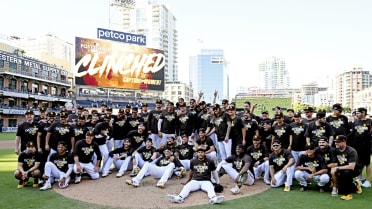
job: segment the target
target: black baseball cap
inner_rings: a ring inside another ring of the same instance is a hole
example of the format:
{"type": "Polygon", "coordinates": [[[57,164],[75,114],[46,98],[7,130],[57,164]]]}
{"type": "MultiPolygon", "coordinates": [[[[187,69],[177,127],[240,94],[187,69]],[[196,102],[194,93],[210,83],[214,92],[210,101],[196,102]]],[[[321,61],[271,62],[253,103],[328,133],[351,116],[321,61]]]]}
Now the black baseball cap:
{"type": "Polygon", "coordinates": [[[253,137],[253,141],[260,141],[261,140],[261,136],[255,135],[253,137]]]}
{"type": "Polygon", "coordinates": [[[277,140],[277,139],[273,141],[273,146],[280,145],[281,145],[281,144],[280,140],[277,140]]]}
{"type": "Polygon", "coordinates": [[[86,136],[94,136],[94,130],[89,130],[86,132],[86,136]]]}
{"type": "Polygon", "coordinates": [[[305,150],[310,149],[310,150],[314,150],[315,149],[315,145],[311,142],[307,143],[305,146],[305,150]]]}
{"type": "Polygon", "coordinates": [[[158,104],[162,104],[162,100],[158,99],[157,99],[155,103],[158,104]]]}
{"type": "Polygon", "coordinates": [[[197,148],[197,152],[200,151],[206,152],[204,151],[206,151],[205,146],[198,146],[197,148]]]}
{"type": "Polygon", "coordinates": [[[27,110],[25,113],[25,115],[29,114],[33,114],[35,113],[31,110],[27,110]]]}
{"type": "Polygon", "coordinates": [[[67,118],[68,117],[68,113],[66,112],[61,112],[60,115],[61,118],[67,118]]]}
{"type": "Polygon", "coordinates": [[[302,113],[298,112],[294,114],[294,117],[301,117],[301,114],[302,113]]]}
{"type": "Polygon", "coordinates": [[[319,143],[319,141],[323,141],[328,142],[329,141],[327,137],[325,136],[321,136],[318,141],[319,143]]]}
{"type": "Polygon", "coordinates": [[[342,142],[347,141],[347,137],[343,135],[340,135],[336,136],[336,137],[335,141],[340,142],[342,142]]]}
{"type": "Polygon", "coordinates": [[[48,111],[47,116],[52,117],[56,117],[56,113],[54,112],[49,112],[48,111]]]}
{"type": "Polygon", "coordinates": [[[35,143],[33,141],[29,141],[28,143],[27,141],[26,147],[35,147],[35,143]]]}

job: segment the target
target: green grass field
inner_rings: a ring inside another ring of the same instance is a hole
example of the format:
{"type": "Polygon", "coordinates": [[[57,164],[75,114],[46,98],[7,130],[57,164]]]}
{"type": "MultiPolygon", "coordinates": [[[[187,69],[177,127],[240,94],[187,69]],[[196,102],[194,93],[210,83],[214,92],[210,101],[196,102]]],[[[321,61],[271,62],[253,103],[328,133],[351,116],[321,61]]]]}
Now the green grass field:
{"type": "Polygon", "coordinates": [[[14,140],[16,135],[16,133],[11,133],[5,132],[7,133],[0,133],[0,140],[14,140]]]}
{"type": "MultiPolygon", "coordinates": [[[[263,110],[267,110],[268,111],[270,116],[274,116],[272,108],[278,106],[282,108],[292,108],[291,105],[291,98],[280,98],[260,97],[249,97],[251,98],[246,98],[236,99],[232,100],[237,103],[236,104],[238,108],[243,108],[243,105],[245,101],[249,101],[253,107],[254,104],[258,104],[258,106],[254,112],[256,115],[260,116],[263,110]]],[[[286,113],[286,111],[283,112],[286,113]]]]}
{"type": "MultiPolygon", "coordinates": [[[[362,194],[353,194],[354,199],[349,201],[344,201],[337,197],[333,197],[328,193],[321,193],[314,191],[298,192],[299,187],[295,184],[290,192],[282,192],[283,188],[271,189],[265,192],[255,195],[235,200],[227,201],[220,205],[205,205],[190,207],[199,209],[210,208],[228,208],[273,209],[293,208],[300,209],[324,209],[333,208],[344,209],[355,208],[360,209],[369,208],[371,203],[372,189],[364,189],[362,194]]],[[[31,186],[26,187],[22,189],[16,189],[17,181],[13,176],[13,172],[16,168],[16,157],[11,150],[0,150],[0,194],[2,201],[2,208],[79,208],[86,209],[104,208],[113,209],[114,207],[95,205],[66,198],[56,193],[52,190],[41,192],[31,186]]],[[[123,198],[125,197],[123,193],[123,198]]]]}

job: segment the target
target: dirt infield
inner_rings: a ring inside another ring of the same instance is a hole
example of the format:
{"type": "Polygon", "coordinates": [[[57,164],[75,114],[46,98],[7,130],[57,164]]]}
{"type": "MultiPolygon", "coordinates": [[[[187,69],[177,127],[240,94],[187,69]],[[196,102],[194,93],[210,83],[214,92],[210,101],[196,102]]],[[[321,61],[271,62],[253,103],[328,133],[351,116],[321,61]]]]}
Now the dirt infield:
{"type": "MultiPolygon", "coordinates": [[[[157,180],[152,177],[145,177],[140,186],[136,188],[125,184],[125,180],[130,178],[127,173],[121,178],[116,178],[114,173],[110,175],[110,176],[96,180],[91,180],[87,178],[83,178],[82,182],[77,185],[73,183],[66,189],[59,189],[55,184],[53,188],[56,192],[67,197],[91,203],[120,207],[135,208],[142,208],[146,209],[151,208],[160,208],[183,207],[206,204],[208,204],[208,198],[206,192],[198,191],[190,194],[190,196],[181,204],[170,203],[166,198],[166,194],[178,194],[184,186],[180,183],[186,180],[184,179],[178,179],[174,177],[167,182],[165,190],[156,187],[157,180]]],[[[221,183],[224,187],[223,193],[218,193],[225,196],[225,201],[243,197],[259,193],[271,188],[266,185],[260,180],[256,182],[253,186],[243,186],[240,194],[234,196],[229,190],[234,185],[231,179],[225,174],[221,179],[221,183]]]]}
{"type": "MultiPolygon", "coordinates": [[[[157,180],[150,176],[143,179],[140,186],[136,188],[125,184],[125,180],[130,178],[127,173],[121,178],[116,178],[116,172],[112,172],[114,173],[105,178],[101,178],[97,180],[91,180],[87,177],[83,177],[82,182],[78,184],[71,183],[67,189],[59,189],[55,183],[53,186],[54,191],[66,197],[94,204],[118,207],[145,209],[154,208],[160,208],[183,207],[208,204],[208,198],[206,192],[198,191],[190,194],[183,204],[179,204],[171,203],[166,199],[166,195],[171,194],[178,194],[184,186],[180,183],[186,180],[184,179],[178,179],[174,177],[167,182],[165,190],[156,187],[157,180]]],[[[225,201],[252,195],[262,192],[270,188],[262,182],[262,180],[257,181],[253,186],[243,186],[239,195],[233,195],[229,190],[234,184],[227,174],[221,177],[221,183],[224,187],[224,191],[218,195],[225,195],[225,201]]],[[[14,149],[14,140],[2,140],[0,143],[0,149],[14,149]]]]}

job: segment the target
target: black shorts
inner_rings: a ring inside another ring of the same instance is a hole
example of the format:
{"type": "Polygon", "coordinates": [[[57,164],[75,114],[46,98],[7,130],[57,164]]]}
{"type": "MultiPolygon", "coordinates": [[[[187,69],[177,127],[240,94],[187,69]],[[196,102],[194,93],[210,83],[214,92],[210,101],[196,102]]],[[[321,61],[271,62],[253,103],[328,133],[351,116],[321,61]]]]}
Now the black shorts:
{"type": "Polygon", "coordinates": [[[361,166],[365,166],[370,165],[371,157],[371,151],[369,150],[366,150],[358,152],[358,156],[359,162],[361,166]]]}

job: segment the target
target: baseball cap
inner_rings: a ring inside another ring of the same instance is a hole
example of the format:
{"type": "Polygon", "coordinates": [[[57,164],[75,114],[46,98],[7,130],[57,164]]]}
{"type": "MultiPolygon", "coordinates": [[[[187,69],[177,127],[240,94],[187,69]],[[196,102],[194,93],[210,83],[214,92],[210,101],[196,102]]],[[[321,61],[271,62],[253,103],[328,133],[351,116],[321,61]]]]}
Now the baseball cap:
{"type": "Polygon", "coordinates": [[[174,106],[174,103],[170,101],[167,103],[172,106],[174,106]]]}
{"type": "Polygon", "coordinates": [[[179,107],[186,107],[186,103],[180,103],[179,107]]]}
{"type": "Polygon", "coordinates": [[[128,104],[124,107],[129,108],[131,108],[131,106],[132,105],[128,104]]]}
{"type": "Polygon", "coordinates": [[[340,135],[336,136],[336,137],[335,141],[338,142],[340,142],[347,141],[347,137],[343,135],[340,135]]]}
{"type": "Polygon", "coordinates": [[[222,102],[222,104],[224,104],[228,103],[228,100],[227,99],[223,99],[222,102]]]}
{"type": "Polygon", "coordinates": [[[229,105],[227,109],[230,110],[236,110],[235,106],[233,105],[229,105]]]}
{"type": "Polygon", "coordinates": [[[294,113],[294,109],[287,109],[287,112],[291,112],[294,113]]]}
{"type": "Polygon", "coordinates": [[[94,131],[92,128],[90,131],[89,129],[86,133],[86,136],[94,136],[94,131]]]}
{"type": "Polygon", "coordinates": [[[261,140],[261,136],[255,135],[253,137],[254,142],[255,141],[260,141],[261,140]]]}
{"type": "Polygon", "coordinates": [[[106,103],[102,103],[101,106],[106,106],[107,108],[107,104],[106,103]]]}
{"type": "Polygon", "coordinates": [[[197,101],[194,99],[190,99],[190,103],[195,103],[197,101]]]}
{"type": "Polygon", "coordinates": [[[329,141],[327,137],[325,136],[321,136],[318,141],[319,143],[319,141],[323,141],[328,142],[329,141]]]}
{"type": "Polygon", "coordinates": [[[214,106],[213,104],[213,109],[219,109],[220,107],[220,105],[219,104],[215,104],[214,106]]]}
{"type": "Polygon", "coordinates": [[[35,143],[33,141],[29,141],[28,143],[27,141],[26,147],[35,147],[35,143]]]}
{"type": "Polygon", "coordinates": [[[80,105],[80,107],[79,105],[77,109],[79,110],[83,110],[84,108],[84,107],[80,105]]]}
{"type": "Polygon", "coordinates": [[[42,107],[38,110],[41,112],[45,112],[47,109],[44,107],[42,107]]]}
{"type": "Polygon", "coordinates": [[[54,112],[48,112],[47,116],[52,117],[56,117],[56,113],[54,112]]]}
{"type": "Polygon", "coordinates": [[[61,118],[67,118],[68,117],[68,113],[66,112],[61,112],[60,115],[61,118]]]}
{"type": "Polygon", "coordinates": [[[148,103],[143,103],[141,107],[148,107],[148,103]]]}
{"type": "Polygon", "coordinates": [[[155,103],[158,104],[162,104],[162,100],[158,99],[157,99],[155,103]]]}
{"type": "Polygon", "coordinates": [[[85,117],[84,116],[80,116],[79,115],[78,120],[85,120],[85,117]]]}
{"type": "Polygon", "coordinates": [[[205,128],[201,128],[200,127],[199,132],[205,132],[207,130],[205,128]]]}
{"type": "Polygon", "coordinates": [[[326,117],[326,113],[324,112],[318,112],[316,115],[317,120],[318,119],[326,117]]]}
{"type": "Polygon", "coordinates": [[[148,141],[152,143],[153,142],[151,138],[146,138],[145,142],[146,142],[148,141]]]}
{"type": "Polygon", "coordinates": [[[305,150],[310,149],[310,150],[314,150],[315,149],[315,145],[311,142],[307,143],[305,146],[305,150]]]}
{"type": "Polygon", "coordinates": [[[107,107],[106,111],[113,111],[113,108],[111,107],[107,107]]]}
{"type": "Polygon", "coordinates": [[[274,139],[273,146],[275,146],[281,145],[281,142],[280,141],[276,139],[275,141],[274,139]]]}
{"type": "Polygon", "coordinates": [[[118,113],[119,112],[120,113],[124,113],[125,111],[123,108],[119,109],[118,113]]]}
{"type": "Polygon", "coordinates": [[[66,146],[64,147],[67,147],[67,143],[64,141],[59,141],[58,143],[58,147],[60,145],[66,146]]]}
{"type": "Polygon", "coordinates": [[[342,109],[341,104],[337,103],[335,104],[334,104],[332,108],[333,110],[337,110],[341,112],[342,112],[343,107],[342,109]]]}
{"type": "Polygon", "coordinates": [[[111,119],[111,116],[109,114],[105,114],[103,118],[107,119],[111,119]]]}
{"type": "Polygon", "coordinates": [[[360,108],[359,109],[358,107],[357,112],[364,113],[362,112],[367,113],[367,109],[362,107],[360,108]]]}
{"type": "Polygon", "coordinates": [[[206,102],[204,101],[202,101],[198,104],[201,105],[206,105],[206,102]]]}
{"type": "Polygon", "coordinates": [[[301,114],[302,113],[298,112],[294,114],[294,117],[301,117],[301,114]]]}
{"type": "Polygon", "coordinates": [[[308,107],[303,110],[305,111],[314,112],[314,109],[312,107],[308,107]]]}
{"type": "Polygon", "coordinates": [[[261,115],[262,114],[268,114],[268,112],[269,111],[266,110],[262,111],[261,115]]]}
{"type": "Polygon", "coordinates": [[[281,112],[277,114],[275,114],[275,118],[283,118],[283,113],[281,112]]]}
{"type": "Polygon", "coordinates": [[[33,114],[35,113],[31,110],[27,110],[25,113],[25,115],[29,114],[33,114]]]}
{"type": "Polygon", "coordinates": [[[132,114],[134,112],[138,112],[138,107],[133,107],[132,110],[132,114]]]}
{"type": "Polygon", "coordinates": [[[206,150],[205,151],[205,146],[201,146],[201,145],[197,147],[197,152],[200,151],[201,151],[205,152],[206,150]]]}
{"type": "Polygon", "coordinates": [[[241,148],[244,149],[244,148],[243,144],[239,144],[235,147],[237,148],[241,148]]]}

